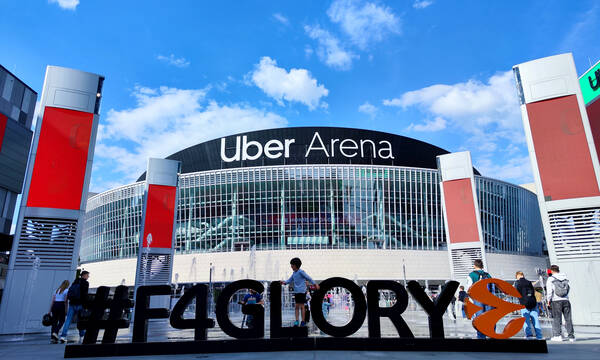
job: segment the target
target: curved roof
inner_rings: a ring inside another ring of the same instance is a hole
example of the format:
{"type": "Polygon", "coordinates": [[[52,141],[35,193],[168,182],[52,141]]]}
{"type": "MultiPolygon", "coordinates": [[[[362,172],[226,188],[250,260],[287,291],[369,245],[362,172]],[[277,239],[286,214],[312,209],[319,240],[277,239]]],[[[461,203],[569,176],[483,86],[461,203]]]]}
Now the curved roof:
{"type": "MultiPolygon", "coordinates": [[[[337,127],[288,127],[240,133],[208,141],[186,148],[167,157],[169,159],[180,161],[182,174],[202,171],[233,168],[280,165],[319,164],[347,164],[382,165],[437,169],[436,156],[449,153],[448,151],[422,141],[385,132],[337,127]]],[[[145,180],[145,173],[140,176],[139,181],[145,180]]]]}

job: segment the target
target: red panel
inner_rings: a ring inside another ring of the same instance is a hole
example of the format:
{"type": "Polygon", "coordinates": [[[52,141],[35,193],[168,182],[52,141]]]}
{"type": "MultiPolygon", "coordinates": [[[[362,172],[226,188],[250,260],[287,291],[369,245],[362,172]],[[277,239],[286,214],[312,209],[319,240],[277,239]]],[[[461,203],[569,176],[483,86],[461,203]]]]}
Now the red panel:
{"type": "Polygon", "coordinates": [[[443,182],[444,199],[446,211],[450,241],[452,243],[475,242],[480,241],[479,237],[475,207],[470,179],[461,179],[443,182]]]}
{"type": "Polygon", "coordinates": [[[151,239],[150,248],[172,248],[172,243],[173,229],[174,223],[176,195],[176,187],[172,186],[156,185],[149,185],[144,227],[143,247],[148,247],[148,235],[151,234],[151,239]]]}
{"type": "Polygon", "coordinates": [[[93,114],[60,108],[46,107],[44,113],[31,182],[27,202],[27,207],[40,207],[79,210],[80,208],[93,121],[93,114]]]}
{"type": "Polygon", "coordinates": [[[594,140],[596,151],[598,156],[600,156],[600,98],[587,106],[586,109],[590,124],[591,128],[592,136],[594,140]]]}
{"type": "Polygon", "coordinates": [[[563,97],[532,103],[526,105],[544,194],[547,200],[555,200],[595,196],[600,195],[578,105],[575,94],[563,97]]]}
{"type": "Polygon", "coordinates": [[[3,140],[5,132],[5,131],[7,124],[7,116],[4,115],[0,113],[0,152],[2,149],[3,140]]]}

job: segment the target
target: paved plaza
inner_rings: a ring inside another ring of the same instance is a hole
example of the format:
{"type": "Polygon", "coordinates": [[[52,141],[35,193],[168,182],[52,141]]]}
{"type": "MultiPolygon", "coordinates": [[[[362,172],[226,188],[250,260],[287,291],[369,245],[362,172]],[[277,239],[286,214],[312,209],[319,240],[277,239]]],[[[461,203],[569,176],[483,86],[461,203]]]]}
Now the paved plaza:
{"type": "MultiPolygon", "coordinates": [[[[577,360],[596,359],[600,350],[600,327],[576,326],[575,331],[578,341],[574,343],[565,342],[561,343],[548,342],[549,354],[482,353],[456,352],[449,353],[437,352],[398,352],[322,351],[218,354],[194,354],[171,356],[135,357],[135,359],[155,358],[160,359],[174,358],[201,359],[277,359],[284,358],[288,360],[297,359],[325,359],[329,360],[340,359],[488,359],[569,359],[577,360]]],[[[63,357],[65,345],[57,344],[49,344],[49,334],[31,334],[23,336],[0,336],[0,358],[4,360],[15,359],[58,359],[63,357]]],[[[193,339],[193,330],[177,330],[170,327],[167,320],[152,320],[149,325],[148,341],[188,341],[193,339]]],[[[455,321],[444,318],[446,338],[473,338],[475,334],[468,320],[459,318],[455,321]]],[[[427,318],[421,311],[408,311],[404,317],[416,337],[428,337],[427,318]]],[[[330,313],[329,321],[338,326],[347,322],[350,314],[341,308],[330,313]]],[[[395,331],[388,319],[382,319],[382,337],[395,337],[395,331]]],[[[229,338],[217,327],[209,330],[208,340],[229,338]]],[[[124,329],[119,331],[117,342],[130,342],[132,329],[124,329]]],[[[548,319],[541,319],[545,338],[551,336],[551,325],[548,319]]],[[[309,336],[325,336],[310,322],[309,327],[309,336]]],[[[287,308],[283,314],[284,323],[290,326],[293,314],[287,308]]],[[[230,317],[233,323],[238,325],[242,323],[242,315],[234,312],[230,317]]],[[[366,321],[360,330],[352,337],[367,337],[366,321]]],[[[70,332],[69,343],[77,340],[77,332],[72,328],[70,332]]],[[[265,336],[269,337],[269,322],[267,317],[265,324],[265,336]]],[[[525,335],[521,333],[516,336],[521,338],[525,335]]],[[[124,357],[116,357],[112,359],[124,359],[124,357]]],[[[509,318],[499,325],[504,325],[509,318]]]]}

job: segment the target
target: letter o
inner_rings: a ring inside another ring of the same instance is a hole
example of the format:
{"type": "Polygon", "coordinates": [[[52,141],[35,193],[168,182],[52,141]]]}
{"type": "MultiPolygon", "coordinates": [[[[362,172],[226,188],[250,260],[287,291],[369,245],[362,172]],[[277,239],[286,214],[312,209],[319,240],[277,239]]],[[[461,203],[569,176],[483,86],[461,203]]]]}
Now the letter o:
{"type": "Polygon", "coordinates": [[[339,277],[333,277],[325,280],[320,283],[320,288],[315,292],[311,301],[312,316],[316,326],[326,334],[336,337],[346,337],[353,334],[360,329],[366,317],[367,306],[365,297],[360,287],[352,281],[348,279],[339,277]],[[322,310],[322,304],[325,294],[334,287],[341,287],[349,290],[354,300],[355,304],[353,315],[349,323],[341,327],[332,325],[325,320],[322,310]]]}

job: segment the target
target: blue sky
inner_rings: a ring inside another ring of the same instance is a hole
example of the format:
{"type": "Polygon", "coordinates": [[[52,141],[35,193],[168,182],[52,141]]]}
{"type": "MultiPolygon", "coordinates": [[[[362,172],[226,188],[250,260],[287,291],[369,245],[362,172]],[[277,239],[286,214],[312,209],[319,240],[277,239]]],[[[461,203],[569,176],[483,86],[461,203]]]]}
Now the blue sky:
{"type": "Polygon", "coordinates": [[[276,2],[176,1],[0,0],[2,47],[0,62],[40,93],[46,65],[58,65],[99,73],[106,77],[91,189],[97,192],[134,181],[145,168],[147,156],[163,157],[193,144],[240,131],[285,126],[345,126],[385,131],[420,139],[452,151],[471,150],[475,166],[485,175],[515,183],[532,182],[532,178],[517,99],[510,68],[517,63],[565,52],[573,52],[579,74],[599,60],[600,4],[594,1],[361,1],[355,0],[276,2]]]}

